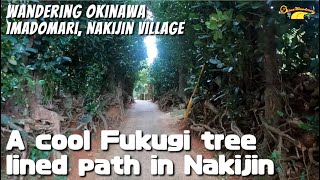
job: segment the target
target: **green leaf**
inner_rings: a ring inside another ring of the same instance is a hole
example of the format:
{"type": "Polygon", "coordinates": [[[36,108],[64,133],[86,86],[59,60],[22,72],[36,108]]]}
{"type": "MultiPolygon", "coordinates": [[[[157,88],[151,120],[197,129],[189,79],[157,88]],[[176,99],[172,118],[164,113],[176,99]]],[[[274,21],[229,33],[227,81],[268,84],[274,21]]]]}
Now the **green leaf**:
{"type": "Polygon", "coordinates": [[[62,57],[59,57],[55,60],[59,63],[63,62],[62,61],[62,57]]]}
{"type": "Polygon", "coordinates": [[[218,39],[222,39],[223,38],[222,33],[221,31],[217,31],[218,37],[218,39]]]}
{"type": "Polygon", "coordinates": [[[194,42],[194,45],[197,46],[202,44],[201,41],[198,40],[194,42]]]}
{"type": "Polygon", "coordinates": [[[227,15],[228,19],[231,19],[233,15],[233,11],[234,10],[230,9],[228,11],[227,10],[225,14],[227,15]]]}
{"type": "Polygon", "coordinates": [[[17,43],[17,39],[14,37],[10,35],[9,36],[5,36],[1,39],[6,40],[7,40],[14,44],[17,43]]]}
{"type": "Polygon", "coordinates": [[[229,73],[230,72],[233,70],[233,67],[225,67],[225,69],[224,67],[222,71],[225,72],[229,73]]]}
{"type": "Polygon", "coordinates": [[[191,91],[195,88],[193,87],[188,87],[184,89],[184,92],[193,92],[191,91]]]}
{"type": "Polygon", "coordinates": [[[236,4],[236,8],[240,8],[244,6],[245,6],[251,2],[240,2],[237,6],[236,4]]]}
{"type": "Polygon", "coordinates": [[[246,20],[245,16],[241,15],[237,15],[236,18],[237,20],[241,22],[242,21],[246,21],[246,20]]]}
{"type": "Polygon", "coordinates": [[[36,69],[35,66],[36,65],[27,65],[26,67],[27,69],[32,71],[36,69]]]}
{"type": "Polygon", "coordinates": [[[58,69],[57,68],[55,72],[57,75],[61,75],[62,73],[62,71],[58,69]]]}
{"type": "Polygon", "coordinates": [[[300,180],[305,180],[305,172],[303,171],[300,175],[300,180]]]}
{"type": "Polygon", "coordinates": [[[66,41],[63,37],[62,39],[61,37],[60,42],[62,45],[66,45],[66,41]]]}
{"type": "Polygon", "coordinates": [[[220,64],[222,62],[220,60],[216,59],[211,59],[208,61],[212,64],[220,64]]]}
{"type": "Polygon", "coordinates": [[[71,62],[72,61],[70,57],[63,56],[62,58],[64,62],[68,61],[66,62],[71,62]]]}
{"type": "Polygon", "coordinates": [[[190,13],[189,16],[190,19],[198,19],[198,15],[195,13],[190,13]]]}
{"type": "Polygon", "coordinates": [[[251,5],[252,10],[253,9],[257,9],[260,8],[264,6],[264,3],[258,2],[257,2],[251,5]]]}
{"type": "Polygon", "coordinates": [[[38,53],[38,50],[37,49],[28,47],[28,48],[25,49],[25,51],[36,53],[38,53]]]}
{"type": "Polygon", "coordinates": [[[215,41],[219,39],[222,39],[222,32],[220,31],[215,31],[213,37],[215,41]]]}
{"type": "Polygon", "coordinates": [[[221,20],[226,20],[230,19],[228,15],[226,14],[222,14],[220,17],[221,20]]]}
{"type": "Polygon", "coordinates": [[[40,85],[44,85],[45,84],[45,80],[39,80],[38,83],[40,85]]]}
{"type": "Polygon", "coordinates": [[[195,98],[194,96],[192,103],[193,105],[197,103],[201,100],[200,96],[196,96],[195,98]]]}
{"type": "Polygon", "coordinates": [[[30,53],[29,53],[25,51],[20,53],[25,56],[30,56],[30,53]]]}
{"type": "Polygon", "coordinates": [[[213,13],[209,15],[210,20],[217,21],[218,21],[217,14],[213,13]]]}
{"type": "Polygon", "coordinates": [[[222,68],[224,65],[224,63],[219,63],[221,64],[217,64],[217,68],[222,68]]]}
{"type": "Polygon", "coordinates": [[[222,11],[218,10],[217,11],[217,16],[222,16],[222,11]]]}
{"type": "Polygon", "coordinates": [[[280,111],[277,111],[277,115],[281,117],[284,117],[284,113],[280,111]]]}
{"type": "Polygon", "coordinates": [[[239,22],[235,21],[233,21],[233,25],[235,26],[239,25],[239,22]]]}
{"type": "Polygon", "coordinates": [[[2,71],[6,73],[7,71],[8,73],[8,66],[4,66],[2,69],[2,71]]]}
{"type": "Polygon", "coordinates": [[[24,45],[30,44],[29,43],[29,39],[26,35],[22,40],[24,45]]]}
{"type": "Polygon", "coordinates": [[[193,25],[193,28],[197,31],[202,30],[202,26],[198,24],[197,25],[193,25]]]}
{"type": "Polygon", "coordinates": [[[12,57],[8,59],[8,62],[13,65],[17,65],[17,61],[13,58],[15,57],[12,57]]]}
{"type": "Polygon", "coordinates": [[[202,35],[197,37],[200,39],[205,39],[210,37],[210,35],[202,35]]]}
{"type": "Polygon", "coordinates": [[[37,40],[36,40],[33,42],[37,45],[41,45],[41,41],[37,40]]]}
{"type": "Polygon", "coordinates": [[[218,28],[218,25],[216,21],[208,21],[205,23],[208,29],[214,30],[218,28]]]}

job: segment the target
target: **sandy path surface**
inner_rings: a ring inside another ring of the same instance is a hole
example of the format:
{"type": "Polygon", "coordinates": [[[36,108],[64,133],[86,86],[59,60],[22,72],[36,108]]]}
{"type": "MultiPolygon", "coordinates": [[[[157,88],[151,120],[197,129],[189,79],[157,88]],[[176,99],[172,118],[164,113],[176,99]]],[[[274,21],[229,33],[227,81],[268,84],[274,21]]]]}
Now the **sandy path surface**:
{"type": "MultiPolygon", "coordinates": [[[[99,150],[93,155],[95,159],[105,159],[109,160],[116,156],[122,157],[125,155],[131,155],[131,158],[136,159],[140,162],[141,166],[141,172],[140,176],[130,175],[132,176],[122,176],[116,175],[113,171],[111,176],[101,176],[97,175],[93,172],[89,173],[86,177],[80,179],[100,179],[98,180],[107,179],[123,180],[128,179],[141,179],[145,180],[158,179],[172,179],[176,180],[193,179],[215,179],[214,177],[204,176],[196,176],[194,172],[192,176],[186,176],[184,173],[184,155],[188,154],[195,158],[196,154],[193,150],[189,151],[174,152],[160,151],[124,151],[120,148],[118,144],[114,144],[116,145],[111,145],[109,151],[103,151],[99,150]],[[168,159],[172,160],[174,164],[175,174],[172,176],[167,175],[161,176],[152,176],[150,173],[150,165],[151,155],[158,155],[158,158],[168,159]]],[[[161,112],[155,104],[149,101],[144,101],[138,100],[130,108],[126,110],[126,120],[119,126],[120,133],[128,135],[130,134],[134,134],[136,130],[142,130],[144,134],[148,133],[149,134],[181,134],[181,132],[175,127],[176,121],[168,114],[161,112]]]]}

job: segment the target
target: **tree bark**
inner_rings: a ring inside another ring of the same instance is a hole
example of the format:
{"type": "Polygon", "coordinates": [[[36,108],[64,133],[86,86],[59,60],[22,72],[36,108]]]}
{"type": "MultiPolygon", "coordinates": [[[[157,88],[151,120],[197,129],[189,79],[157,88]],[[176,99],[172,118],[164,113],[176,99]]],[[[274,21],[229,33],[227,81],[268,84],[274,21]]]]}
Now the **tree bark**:
{"type": "Polygon", "coordinates": [[[264,53],[265,59],[264,57],[265,77],[265,93],[264,91],[265,97],[264,95],[265,101],[265,121],[270,125],[277,125],[277,113],[281,108],[281,103],[280,99],[278,95],[280,82],[279,77],[280,77],[279,72],[278,63],[277,65],[276,48],[274,30],[271,26],[267,26],[265,30],[265,46],[264,53]]]}
{"type": "MultiPolygon", "coordinates": [[[[278,95],[280,82],[279,76],[280,78],[276,54],[275,33],[273,27],[267,25],[264,34],[265,41],[264,42],[265,47],[264,48],[264,52],[265,84],[265,90],[264,95],[265,105],[264,109],[265,109],[264,119],[266,125],[270,125],[270,127],[278,125],[278,120],[277,113],[281,108],[281,102],[278,95]]],[[[272,148],[269,143],[271,138],[269,133],[267,129],[264,129],[264,138],[262,143],[262,147],[259,154],[263,157],[266,157],[270,155],[269,148],[272,152],[272,148]]],[[[261,177],[257,177],[254,179],[269,179],[269,176],[262,176],[261,177]]],[[[284,179],[281,176],[280,179],[284,179]]]]}
{"type": "MultiPolygon", "coordinates": [[[[41,85],[37,85],[35,86],[35,90],[33,91],[31,87],[28,86],[27,82],[25,82],[26,88],[25,87],[26,91],[25,90],[27,100],[28,102],[29,110],[31,119],[32,119],[37,123],[42,123],[43,120],[48,122],[51,123],[51,130],[54,135],[56,134],[60,134],[60,122],[64,119],[58,114],[56,112],[45,109],[41,104],[42,96],[42,89],[41,85]]],[[[33,36],[29,38],[29,43],[27,47],[32,47],[33,45],[34,38],[33,36]]],[[[59,152],[54,152],[53,155],[53,159],[59,159],[61,155],[59,152]]],[[[28,57],[26,56],[22,58],[25,65],[26,67],[28,64],[28,57]]],[[[39,73],[34,73],[33,76],[33,80],[37,80],[38,75],[37,74],[39,73]]]]}
{"type": "MultiPolygon", "coordinates": [[[[243,81],[242,79],[243,84],[243,88],[246,94],[248,93],[249,94],[255,87],[253,82],[254,82],[253,78],[254,72],[255,71],[254,67],[257,67],[257,61],[254,60],[257,59],[256,54],[257,53],[253,53],[246,57],[248,57],[249,58],[245,58],[243,63],[240,63],[244,65],[241,67],[243,75],[243,81]]],[[[256,28],[255,27],[256,24],[254,23],[250,26],[249,26],[245,32],[245,37],[249,42],[251,46],[248,50],[252,51],[253,52],[258,48],[257,45],[257,35],[258,33],[256,28]]],[[[249,21],[255,21],[253,17],[251,16],[249,16],[249,21]]]]}
{"type": "Polygon", "coordinates": [[[185,97],[184,90],[186,87],[186,74],[184,69],[182,68],[183,69],[179,69],[178,73],[179,77],[178,92],[179,96],[183,99],[184,102],[187,102],[187,98],[185,97]]]}

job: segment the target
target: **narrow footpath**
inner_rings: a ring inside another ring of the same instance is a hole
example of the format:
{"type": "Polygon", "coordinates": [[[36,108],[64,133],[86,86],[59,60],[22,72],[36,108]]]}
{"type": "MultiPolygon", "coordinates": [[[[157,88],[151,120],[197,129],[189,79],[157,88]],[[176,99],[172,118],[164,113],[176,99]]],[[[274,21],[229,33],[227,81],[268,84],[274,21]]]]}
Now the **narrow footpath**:
{"type": "MultiPolygon", "coordinates": [[[[105,159],[109,160],[116,156],[122,157],[125,155],[130,155],[132,159],[137,159],[141,165],[141,175],[139,176],[131,175],[133,176],[121,176],[117,175],[113,172],[112,176],[101,176],[97,175],[93,172],[89,173],[86,177],[81,179],[100,179],[98,180],[107,179],[123,180],[130,179],[141,179],[145,180],[158,179],[172,179],[176,180],[193,179],[191,180],[200,179],[219,179],[212,176],[198,176],[193,172],[191,176],[186,176],[184,173],[184,155],[191,155],[194,159],[196,155],[195,150],[187,151],[176,152],[160,151],[125,151],[120,148],[119,145],[111,145],[109,151],[104,151],[98,150],[90,155],[90,159],[105,159]],[[161,159],[169,159],[173,161],[174,165],[175,172],[174,176],[165,175],[163,176],[154,176],[150,174],[151,155],[157,155],[161,159]]],[[[119,126],[120,133],[128,135],[130,134],[134,134],[136,130],[142,130],[144,134],[159,134],[157,135],[166,134],[181,134],[182,132],[176,125],[177,121],[170,117],[171,116],[167,113],[162,112],[158,109],[157,105],[149,101],[136,100],[136,102],[130,108],[126,110],[126,120],[119,126]]],[[[71,173],[74,180],[75,175],[74,173],[71,173]]],[[[84,158],[83,156],[78,158],[84,158]]],[[[71,179],[69,175],[69,179],[71,179]]]]}

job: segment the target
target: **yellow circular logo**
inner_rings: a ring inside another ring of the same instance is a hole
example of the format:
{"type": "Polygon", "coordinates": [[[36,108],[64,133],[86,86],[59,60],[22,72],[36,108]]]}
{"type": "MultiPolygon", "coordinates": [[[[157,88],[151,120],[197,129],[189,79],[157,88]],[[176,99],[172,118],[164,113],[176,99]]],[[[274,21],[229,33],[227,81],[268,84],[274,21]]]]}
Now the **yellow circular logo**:
{"type": "Polygon", "coordinates": [[[288,11],[288,10],[287,6],[283,5],[280,7],[280,13],[283,14],[287,13],[288,11]]]}

